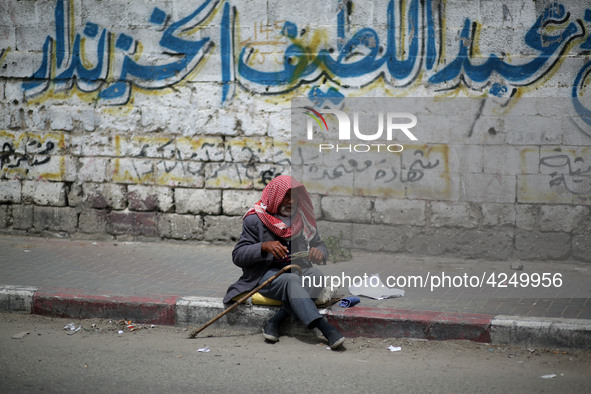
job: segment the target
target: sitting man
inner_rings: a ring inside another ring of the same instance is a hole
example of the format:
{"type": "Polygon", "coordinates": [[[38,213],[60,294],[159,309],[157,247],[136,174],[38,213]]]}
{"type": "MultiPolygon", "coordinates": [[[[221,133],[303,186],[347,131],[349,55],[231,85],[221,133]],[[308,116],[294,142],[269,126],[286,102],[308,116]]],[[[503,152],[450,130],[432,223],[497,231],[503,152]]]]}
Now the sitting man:
{"type": "MultiPolygon", "coordinates": [[[[311,200],[304,186],[289,176],[279,176],[271,181],[262,192],[262,198],[244,216],[242,234],[232,253],[233,263],[242,269],[243,273],[239,280],[229,287],[224,298],[224,303],[229,303],[235,296],[251,290],[268,279],[286,265],[291,263],[299,265],[302,269],[302,275],[320,278],[323,274],[311,264],[324,264],[328,255],[328,250],[318,234],[311,200]],[[308,257],[302,257],[290,260],[291,254],[308,250],[308,257]]],[[[331,349],[338,349],[344,342],[346,338],[319,313],[313,301],[322,288],[304,287],[300,275],[285,272],[259,291],[260,295],[282,301],[282,307],[268,320],[263,329],[263,335],[266,340],[276,343],[279,339],[279,325],[289,315],[294,316],[309,328],[318,328],[326,338],[331,349]]],[[[321,281],[310,280],[306,284],[320,283],[321,281]]]]}

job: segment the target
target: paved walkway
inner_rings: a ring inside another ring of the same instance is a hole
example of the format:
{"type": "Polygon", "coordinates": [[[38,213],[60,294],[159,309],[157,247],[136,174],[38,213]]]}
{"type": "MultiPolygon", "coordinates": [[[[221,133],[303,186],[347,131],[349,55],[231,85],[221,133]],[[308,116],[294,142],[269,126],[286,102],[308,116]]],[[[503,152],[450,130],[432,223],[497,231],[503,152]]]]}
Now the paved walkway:
{"type": "MultiPolygon", "coordinates": [[[[389,276],[397,276],[399,289],[403,287],[406,293],[404,297],[378,300],[363,297],[359,305],[421,311],[434,311],[539,317],[591,319],[591,264],[571,262],[508,262],[356,252],[350,262],[330,263],[320,269],[336,284],[337,279],[361,281],[364,275],[378,273],[386,285],[389,276]],[[407,286],[400,286],[403,279],[407,279],[407,286]],[[426,287],[420,287],[419,275],[426,287]],[[439,287],[430,288],[443,280],[439,287]]],[[[222,298],[227,287],[240,276],[241,271],[231,263],[232,245],[221,246],[184,242],[129,242],[53,239],[0,235],[0,285],[15,285],[74,289],[88,293],[143,296],[178,295],[222,298]]],[[[339,291],[347,296],[348,290],[344,287],[339,291]]]]}

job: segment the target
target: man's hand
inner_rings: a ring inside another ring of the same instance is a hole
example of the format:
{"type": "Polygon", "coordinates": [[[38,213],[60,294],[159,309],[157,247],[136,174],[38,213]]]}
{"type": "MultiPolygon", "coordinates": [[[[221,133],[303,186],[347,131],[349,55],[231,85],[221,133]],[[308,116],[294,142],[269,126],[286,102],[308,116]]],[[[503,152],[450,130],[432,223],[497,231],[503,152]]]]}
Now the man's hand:
{"type": "Polygon", "coordinates": [[[288,248],[280,243],[279,241],[267,241],[262,243],[261,248],[263,252],[271,253],[276,259],[280,260],[288,256],[289,252],[288,248]]]}
{"type": "Polygon", "coordinates": [[[324,256],[323,254],[318,248],[312,247],[311,249],[310,247],[308,258],[312,263],[317,264],[322,264],[324,260],[324,256]]]}

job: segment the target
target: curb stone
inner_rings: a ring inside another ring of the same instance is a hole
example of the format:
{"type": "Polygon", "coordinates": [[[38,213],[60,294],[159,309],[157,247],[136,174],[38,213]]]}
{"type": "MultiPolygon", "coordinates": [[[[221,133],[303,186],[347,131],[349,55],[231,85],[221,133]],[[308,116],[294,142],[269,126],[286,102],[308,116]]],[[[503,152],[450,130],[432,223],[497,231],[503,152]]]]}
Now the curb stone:
{"type": "MultiPolygon", "coordinates": [[[[579,349],[591,349],[591,320],[577,319],[524,317],[499,315],[407,310],[356,306],[352,308],[332,307],[318,310],[347,337],[405,337],[434,340],[456,340],[460,339],[502,345],[522,345],[536,347],[579,349]]],[[[65,317],[77,319],[93,318],[125,319],[140,323],[199,327],[224,310],[225,306],[220,298],[180,296],[153,296],[149,297],[89,294],[71,289],[26,287],[22,286],[0,286],[0,312],[20,312],[57,317],[65,317]]],[[[244,304],[214,323],[227,329],[253,333],[260,332],[263,324],[274,312],[277,307],[269,307],[244,304]]],[[[313,335],[313,331],[308,330],[301,324],[292,320],[282,327],[282,332],[291,335],[313,335]]]]}

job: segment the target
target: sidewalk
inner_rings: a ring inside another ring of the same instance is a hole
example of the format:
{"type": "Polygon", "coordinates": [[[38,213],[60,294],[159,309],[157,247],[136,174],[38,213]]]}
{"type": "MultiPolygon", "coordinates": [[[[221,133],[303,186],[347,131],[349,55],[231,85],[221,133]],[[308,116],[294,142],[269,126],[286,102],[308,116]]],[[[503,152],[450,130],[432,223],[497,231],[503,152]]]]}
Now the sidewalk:
{"type": "MultiPolygon", "coordinates": [[[[380,300],[361,297],[361,303],[347,310],[336,305],[322,311],[349,336],[409,336],[431,339],[468,339],[497,343],[525,344],[561,347],[591,348],[591,265],[572,262],[505,262],[356,252],[350,262],[330,263],[319,268],[333,280],[379,273],[383,283],[391,276],[406,279],[419,276],[425,281],[425,287],[406,286],[404,297],[380,300]],[[543,273],[558,275],[560,280],[545,288],[538,285],[543,273]],[[490,280],[474,289],[475,278],[490,280]],[[516,289],[511,282],[512,275],[514,280],[521,280],[516,289]],[[441,282],[439,287],[431,288],[437,281],[441,282]]],[[[225,246],[172,242],[132,242],[53,239],[0,235],[0,310],[22,310],[58,316],[81,317],[126,317],[166,324],[200,326],[224,308],[221,301],[227,287],[240,276],[241,270],[230,262],[232,245],[225,246]]],[[[259,329],[271,308],[243,306],[218,323],[259,329]]],[[[348,296],[347,287],[339,292],[348,296]]]]}

